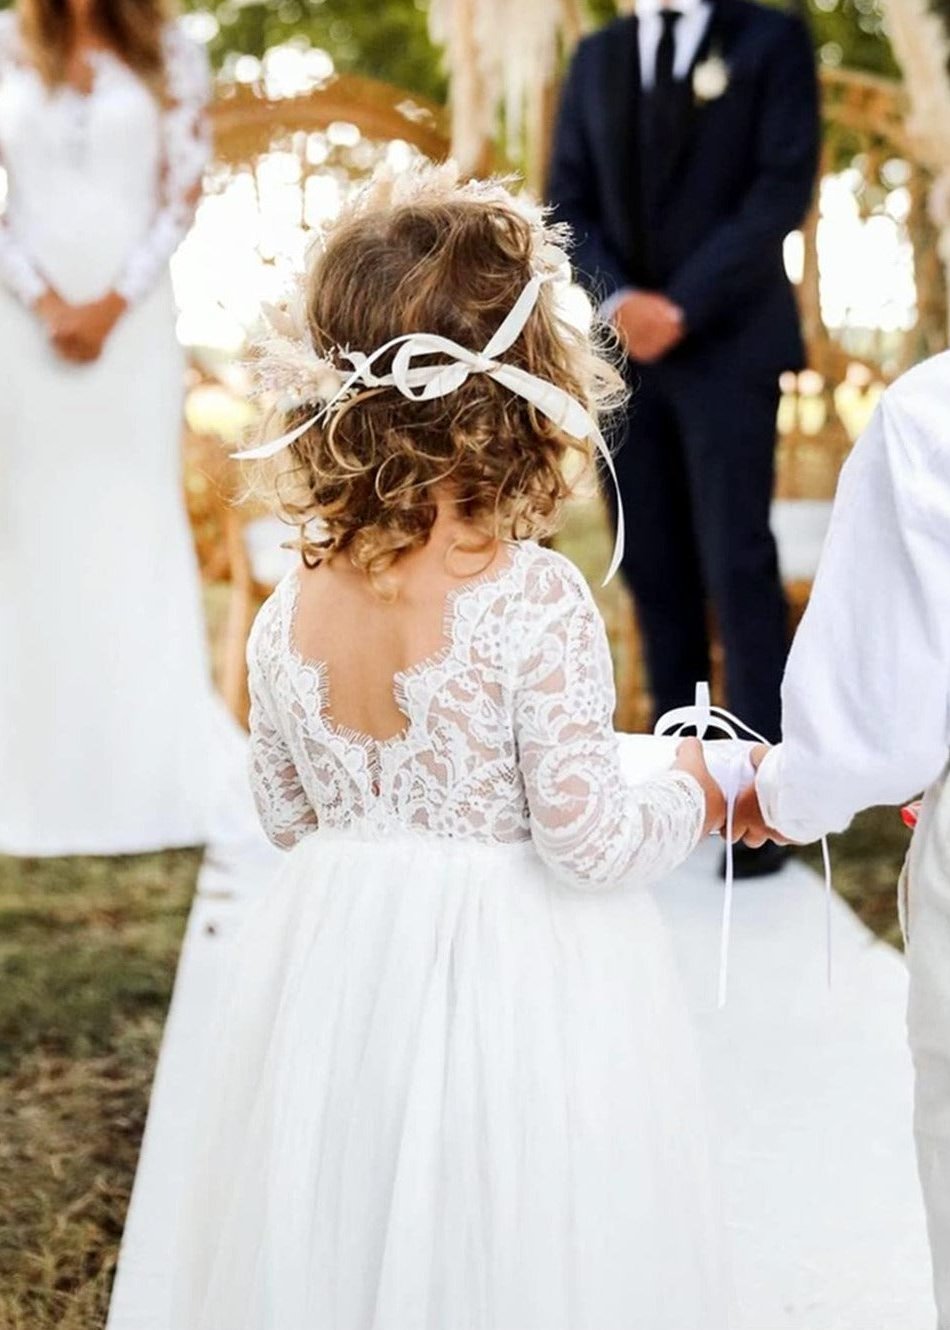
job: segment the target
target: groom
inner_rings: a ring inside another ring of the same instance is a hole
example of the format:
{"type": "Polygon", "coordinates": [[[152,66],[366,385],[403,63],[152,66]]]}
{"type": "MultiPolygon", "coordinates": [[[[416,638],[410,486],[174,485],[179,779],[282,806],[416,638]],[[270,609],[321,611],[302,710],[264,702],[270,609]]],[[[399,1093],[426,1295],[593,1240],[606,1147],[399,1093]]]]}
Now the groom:
{"type": "MultiPolygon", "coordinates": [[[[692,701],[696,680],[709,677],[708,601],[712,601],[725,651],[729,704],[752,728],[773,739],[780,730],[779,686],[787,647],[786,610],[769,523],[779,374],[804,365],[795,301],[783,267],[783,240],[807,212],[816,172],[819,132],[815,73],[810,39],[799,19],[745,0],[640,0],[636,16],[621,18],[581,41],[566,77],[547,190],[557,216],[574,230],[576,270],[604,315],[614,320],[628,355],[632,393],[626,440],[616,460],[628,527],[623,569],[636,600],[657,714],[692,701]]],[[[747,863],[747,876],[776,864],[767,860],[747,863]]]]}
{"type": "Polygon", "coordinates": [[[927,789],[900,888],[910,976],[908,1028],[916,1075],[915,1122],[919,1168],[928,1213],[940,1330],[950,1330],[950,441],[950,353],[943,353],[909,372],[886,392],[875,417],[843,470],[829,533],[809,606],[793,645],[783,687],[783,742],[764,756],[755,787],[746,792],[737,811],[736,829],[759,843],[769,828],[794,841],[811,841],[828,832],[843,830],[858,810],[874,805],[898,804],[927,789]]]}

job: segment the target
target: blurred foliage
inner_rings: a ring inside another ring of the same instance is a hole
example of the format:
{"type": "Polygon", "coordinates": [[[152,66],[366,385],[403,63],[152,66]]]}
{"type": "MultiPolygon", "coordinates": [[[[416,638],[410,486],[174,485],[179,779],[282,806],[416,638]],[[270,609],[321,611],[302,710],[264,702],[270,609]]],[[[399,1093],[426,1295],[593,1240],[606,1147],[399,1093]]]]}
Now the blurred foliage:
{"type": "MultiPolygon", "coordinates": [[[[884,30],[880,0],[764,0],[779,8],[788,9],[800,14],[807,22],[812,32],[816,48],[823,63],[834,66],[844,65],[889,76],[900,75],[884,30]]],[[[587,0],[589,10],[596,21],[606,21],[616,13],[615,0],[587,0]]],[[[934,0],[946,4],[950,11],[950,0],[934,0]]]]}
{"type": "MultiPolygon", "coordinates": [[[[210,7],[222,28],[213,48],[218,56],[237,50],[258,53],[267,45],[301,34],[330,52],[340,68],[354,69],[437,98],[445,95],[439,57],[427,39],[425,0],[224,0],[210,7]]],[[[898,73],[883,27],[879,0],[803,0],[795,7],[807,13],[822,60],[891,75],[898,73]]],[[[615,0],[587,0],[593,22],[604,22],[616,14],[615,0]]],[[[191,0],[190,8],[210,8],[191,0]]],[[[949,6],[950,0],[936,0],[949,6]]]]}
{"type": "MultiPolygon", "coordinates": [[[[187,7],[212,13],[221,28],[211,47],[218,60],[235,51],[259,54],[266,46],[295,36],[304,38],[329,51],[340,68],[368,74],[438,99],[445,95],[445,83],[438,54],[428,41],[425,0],[222,0],[216,6],[190,0],[187,7]]],[[[843,64],[892,76],[898,73],[884,29],[878,0],[804,0],[795,8],[806,9],[821,59],[830,65],[843,64]]],[[[605,22],[617,12],[614,0],[588,0],[592,21],[605,22]]],[[[950,0],[936,0],[949,6],[950,0]]]]}
{"type": "Polygon", "coordinates": [[[898,78],[900,73],[885,32],[883,16],[878,0],[812,0],[805,17],[809,23],[822,63],[833,66],[847,66],[898,78]]]}
{"type": "MultiPolygon", "coordinates": [[[[181,0],[185,9],[205,16],[210,50],[217,64],[224,65],[238,53],[262,54],[267,47],[294,39],[306,41],[329,52],[340,70],[356,71],[440,100],[445,99],[446,83],[439,53],[427,38],[427,0],[217,0],[181,0]]],[[[883,28],[880,0],[790,0],[790,5],[808,18],[822,62],[832,65],[844,65],[893,76],[899,73],[883,28]]],[[[593,22],[604,22],[616,14],[615,0],[587,0],[593,22]]],[[[934,7],[950,21],[950,0],[932,0],[934,7]]],[[[0,0],[0,9],[8,7],[12,0],[0,0]]]]}
{"type": "Polygon", "coordinates": [[[210,43],[211,55],[220,63],[236,52],[260,55],[267,47],[292,39],[302,39],[329,52],[338,68],[377,78],[443,101],[446,88],[440,57],[428,38],[426,4],[418,0],[224,0],[210,5],[199,0],[184,0],[184,9],[208,13],[218,25],[218,33],[210,43]]]}

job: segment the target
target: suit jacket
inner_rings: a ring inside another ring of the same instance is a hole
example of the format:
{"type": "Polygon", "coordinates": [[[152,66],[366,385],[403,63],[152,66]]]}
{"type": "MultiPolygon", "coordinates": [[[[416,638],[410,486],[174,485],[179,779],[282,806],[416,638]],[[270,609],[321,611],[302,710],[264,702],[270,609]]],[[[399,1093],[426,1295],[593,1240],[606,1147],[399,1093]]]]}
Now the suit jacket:
{"type": "Polygon", "coordinates": [[[803,22],[792,16],[745,0],[713,0],[713,13],[693,66],[717,54],[728,68],[728,87],[720,97],[703,103],[688,98],[686,120],[670,146],[661,181],[645,189],[640,135],[643,114],[637,17],[622,17],[581,41],[565,80],[547,190],[557,218],[573,228],[577,274],[598,302],[624,285],[663,291],[685,311],[688,335],[673,355],[772,372],[803,366],[804,353],[795,300],[783,266],[783,240],[807,214],[817,170],[820,135],[817,82],[811,41],[803,22]]]}

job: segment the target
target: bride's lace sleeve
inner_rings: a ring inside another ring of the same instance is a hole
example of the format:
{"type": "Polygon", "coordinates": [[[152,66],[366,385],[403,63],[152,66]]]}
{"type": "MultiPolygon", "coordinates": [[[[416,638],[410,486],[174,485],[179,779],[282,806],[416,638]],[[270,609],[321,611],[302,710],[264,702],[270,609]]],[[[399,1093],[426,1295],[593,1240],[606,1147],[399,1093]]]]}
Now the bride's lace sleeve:
{"type": "Polygon", "coordinates": [[[305,793],[292,756],[281,729],[281,717],[270,682],[270,670],[279,658],[280,623],[278,602],[276,596],[261,609],[248,643],[249,692],[251,704],[249,762],[251,785],[260,820],[267,836],[279,848],[290,849],[303,837],[317,828],[317,816],[305,793]]]}
{"type": "Polygon", "coordinates": [[[529,805],[533,840],[540,855],[559,877],[575,887],[591,890],[656,882],[679,864],[695,849],[704,820],[704,798],[699,784],[686,773],[673,772],[635,787],[626,785],[621,772],[618,740],[613,728],[615,697],[612,668],[604,624],[579,573],[561,557],[547,553],[526,590],[525,608],[531,618],[520,663],[515,704],[516,742],[529,805]]]}
{"type": "MultiPolygon", "coordinates": [[[[31,308],[47,291],[47,283],[34,265],[30,256],[11,231],[4,212],[0,217],[0,280],[24,306],[31,308]]],[[[0,157],[0,168],[2,168],[2,157],[0,157]]]]}
{"type": "Polygon", "coordinates": [[[166,29],[165,46],[167,101],[161,110],[162,170],[156,211],[151,225],[128,259],[116,285],[117,291],[131,304],[138,302],[151,290],[191,226],[201,193],[203,175],[211,154],[211,136],[207,111],[211,86],[209,65],[204,48],[194,41],[175,23],[166,29]]]}
{"type": "MultiPolygon", "coordinates": [[[[29,253],[10,229],[5,208],[0,213],[0,280],[24,306],[31,307],[46,291],[47,283],[35,265],[29,253]]],[[[0,16],[0,79],[9,67],[18,61],[15,11],[5,11],[0,16]]],[[[2,154],[0,154],[0,169],[3,168],[2,154]]]]}

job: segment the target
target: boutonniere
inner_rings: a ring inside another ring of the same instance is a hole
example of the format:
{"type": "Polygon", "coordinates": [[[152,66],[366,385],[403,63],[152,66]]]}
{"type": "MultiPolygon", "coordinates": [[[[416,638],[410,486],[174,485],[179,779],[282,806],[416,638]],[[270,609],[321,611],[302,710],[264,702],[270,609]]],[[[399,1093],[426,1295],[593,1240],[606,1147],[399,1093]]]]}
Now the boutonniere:
{"type": "Polygon", "coordinates": [[[693,94],[697,102],[702,105],[717,100],[725,94],[730,84],[730,73],[728,65],[720,53],[714,52],[696,65],[693,72],[692,83],[693,94]]]}

